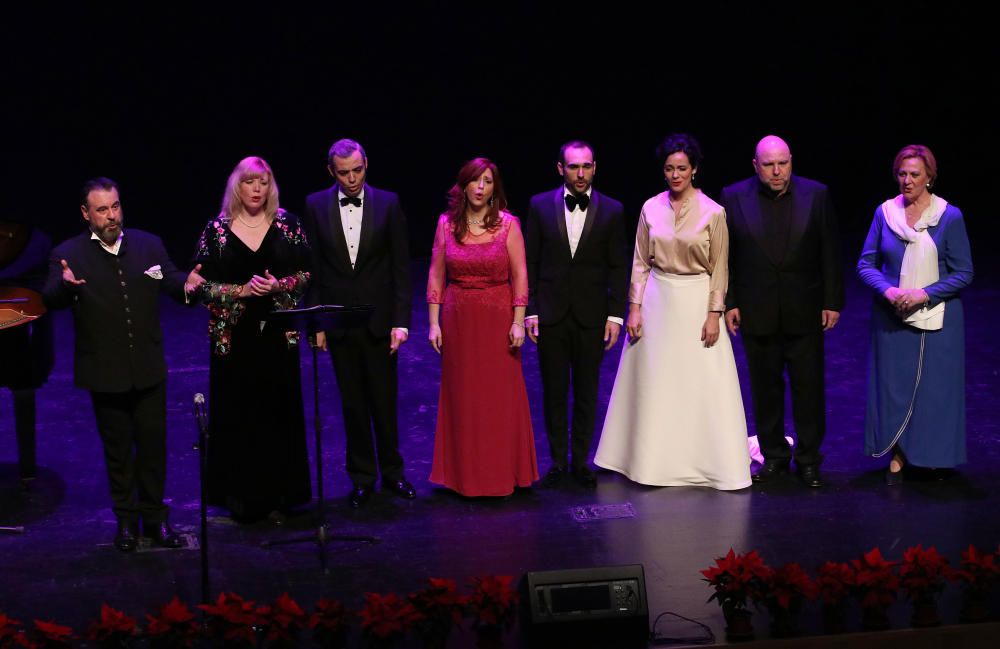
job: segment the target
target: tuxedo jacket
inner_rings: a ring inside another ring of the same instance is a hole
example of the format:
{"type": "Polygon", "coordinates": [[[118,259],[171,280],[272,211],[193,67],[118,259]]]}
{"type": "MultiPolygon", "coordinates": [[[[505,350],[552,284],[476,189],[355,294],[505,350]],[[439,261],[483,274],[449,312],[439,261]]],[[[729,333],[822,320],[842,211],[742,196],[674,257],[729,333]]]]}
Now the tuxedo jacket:
{"type": "Polygon", "coordinates": [[[392,327],[410,327],[411,293],[408,232],[405,218],[396,194],[365,185],[362,206],[362,223],[356,265],[352,268],[348,249],[342,226],[338,196],[339,189],[337,184],[308,196],[302,225],[310,242],[313,259],[313,273],[306,296],[306,305],[333,304],[346,306],[371,305],[375,307],[368,324],[371,334],[380,337],[388,337],[392,327]]]}
{"type": "Polygon", "coordinates": [[[538,315],[540,325],[556,324],[565,318],[572,317],[582,326],[591,327],[599,326],[610,316],[625,318],[628,283],[628,271],[631,255],[626,242],[624,211],[620,202],[593,190],[583,230],[575,255],[571,254],[565,217],[564,186],[555,190],[536,195],[531,200],[525,224],[525,241],[529,282],[529,300],[528,315],[538,315]]]}
{"type": "Polygon", "coordinates": [[[730,246],[729,264],[730,272],[726,309],[739,308],[741,313],[741,329],[756,336],[777,333],[804,334],[821,330],[821,310],[841,311],[845,303],[836,218],[827,187],[819,182],[792,175],[788,199],[793,201],[792,218],[785,249],[775,256],[766,245],[761,200],[771,200],[759,194],[760,180],[755,176],[724,188],[720,202],[726,209],[730,246]]]}
{"type": "Polygon", "coordinates": [[[79,387],[98,392],[123,392],[151,387],[165,380],[166,374],[159,310],[160,293],[165,292],[181,300],[187,273],[176,269],[159,238],[141,230],[125,229],[118,255],[109,254],[87,231],[62,243],[52,251],[43,297],[48,308],[72,306],[75,334],[75,383],[79,387]],[[62,282],[61,260],[66,260],[77,279],[87,280],[85,285],[70,288],[62,282]]]}

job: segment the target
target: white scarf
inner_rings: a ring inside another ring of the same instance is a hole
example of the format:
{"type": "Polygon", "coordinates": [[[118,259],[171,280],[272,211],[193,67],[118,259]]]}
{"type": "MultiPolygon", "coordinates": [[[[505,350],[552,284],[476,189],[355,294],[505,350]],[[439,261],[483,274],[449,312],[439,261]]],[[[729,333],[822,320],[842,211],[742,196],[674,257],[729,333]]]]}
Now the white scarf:
{"type": "MultiPolygon", "coordinates": [[[[899,288],[904,289],[923,288],[939,280],[937,247],[926,228],[937,225],[947,206],[947,201],[935,195],[931,195],[931,202],[911,228],[907,223],[902,194],[884,202],[882,208],[886,223],[893,233],[906,244],[901,266],[899,288]]],[[[942,301],[930,309],[926,306],[903,318],[906,323],[916,328],[924,330],[937,330],[942,329],[945,305],[942,301]]]]}

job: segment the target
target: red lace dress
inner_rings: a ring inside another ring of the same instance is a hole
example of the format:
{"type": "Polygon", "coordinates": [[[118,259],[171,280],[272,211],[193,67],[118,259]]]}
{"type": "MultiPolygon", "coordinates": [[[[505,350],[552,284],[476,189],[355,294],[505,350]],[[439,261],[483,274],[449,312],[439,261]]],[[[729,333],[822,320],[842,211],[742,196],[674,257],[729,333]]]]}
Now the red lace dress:
{"type": "Polygon", "coordinates": [[[442,356],[441,383],[431,480],[466,496],[503,496],[512,493],[515,486],[527,487],[538,479],[535,445],[519,350],[510,349],[508,336],[513,318],[513,306],[527,306],[528,290],[523,238],[517,218],[505,212],[498,231],[478,237],[467,237],[466,244],[457,243],[445,216],[438,221],[428,282],[427,302],[441,304],[442,356]]]}

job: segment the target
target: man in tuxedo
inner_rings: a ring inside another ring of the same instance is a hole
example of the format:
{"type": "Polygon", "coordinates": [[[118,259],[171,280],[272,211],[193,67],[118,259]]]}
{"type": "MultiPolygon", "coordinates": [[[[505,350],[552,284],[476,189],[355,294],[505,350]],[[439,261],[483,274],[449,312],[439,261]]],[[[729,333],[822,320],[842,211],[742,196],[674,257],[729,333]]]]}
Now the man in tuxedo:
{"type": "Polygon", "coordinates": [[[353,485],[349,498],[350,506],[358,508],[368,501],[381,474],[382,486],[404,499],[416,498],[415,488],[404,477],[403,459],[398,451],[397,397],[398,381],[396,351],[407,340],[411,309],[408,234],[405,218],[396,194],[366,184],[367,160],[364,149],[355,140],[343,139],[333,143],[328,155],[328,170],[335,180],[333,187],[308,195],[303,225],[312,244],[314,273],[307,294],[307,304],[374,305],[374,311],[365,327],[316,333],[316,345],[330,352],[340,393],[347,439],[346,468],[353,485]]]}
{"type": "Polygon", "coordinates": [[[532,197],[525,225],[525,236],[530,294],[526,325],[530,339],[537,343],[543,386],[545,424],[553,463],[542,482],[549,487],[560,483],[569,469],[580,485],[596,487],[596,479],[587,462],[595,423],[599,375],[603,352],[616,345],[626,308],[628,261],[623,204],[593,189],[592,184],[597,169],[592,146],[576,139],[562,146],[556,167],[564,182],[559,188],[532,197]],[[571,429],[568,420],[568,393],[572,382],[573,408],[571,429]],[[567,435],[571,441],[568,465],[567,435]]]}
{"type": "Polygon", "coordinates": [[[784,373],[787,369],[798,443],[794,454],[798,476],[809,487],[822,487],[820,446],[825,432],[824,367],[824,333],[836,326],[844,300],[836,218],[826,185],[792,174],[792,158],[788,144],[772,134],[758,142],[753,163],[757,175],[723,189],[720,203],[725,207],[730,234],[729,279],[725,320],[731,334],[741,331],[749,371],[757,435],[765,462],[753,477],[754,482],[764,483],[789,470],[792,453],[784,435],[784,373]]]}
{"type": "Polygon", "coordinates": [[[144,534],[159,546],[178,548],[183,542],[167,523],[167,509],[163,501],[166,468],[166,370],[159,313],[159,298],[161,291],[182,300],[185,289],[193,290],[202,280],[195,269],[189,276],[175,268],[158,236],[139,230],[123,228],[123,215],[117,183],[107,178],[88,180],[81,192],[81,212],[90,230],[66,241],[53,249],[43,295],[48,308],[71,306],[75,321],[75,384],[90,391],[103,447],[114,512],[118,520],[115,547],[124,552],[135,550],[138,543],[138,524],[141,517],[144,534]]]}

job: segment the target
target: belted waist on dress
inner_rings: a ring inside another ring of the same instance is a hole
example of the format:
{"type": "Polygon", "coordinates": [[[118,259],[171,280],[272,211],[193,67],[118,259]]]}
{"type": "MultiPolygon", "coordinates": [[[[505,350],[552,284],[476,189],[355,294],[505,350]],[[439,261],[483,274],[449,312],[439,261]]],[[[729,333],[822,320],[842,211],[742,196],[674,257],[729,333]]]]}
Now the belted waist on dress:
{"type": "Polygon", "coordinates": [[[649,274],[659,280],[680,284],[688,283],[694,285],[702,284],[709,281],[710,277],[708,273],[701,273],[684,275],[669,273],[656,268],[652,268],[649,274]]]}

